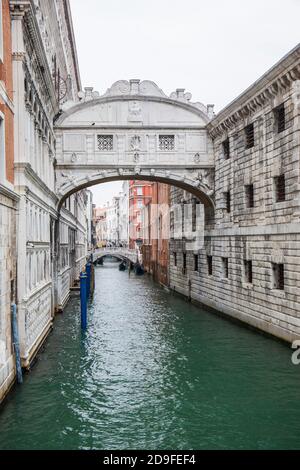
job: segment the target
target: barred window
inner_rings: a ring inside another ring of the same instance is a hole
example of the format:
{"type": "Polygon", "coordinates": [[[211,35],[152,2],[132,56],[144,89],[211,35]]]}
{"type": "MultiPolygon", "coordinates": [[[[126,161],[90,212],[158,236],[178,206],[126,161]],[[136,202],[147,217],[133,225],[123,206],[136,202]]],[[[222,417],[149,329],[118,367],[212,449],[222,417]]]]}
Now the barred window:
{"type": "Polygon", "coordinates": [[[276,201],[277,202],[281,202],[285,201],[286,197],[285,192],[285,175],[283,174],[274,178],[275,193],[276,201]]]}
{"type": "Polygon", "coordinates": [[[246,141],[245,143],[246,149],[248,149],[254,147],[254,127],[253,123],[245,127],[245,137],[246,141]]]}
{"type": "Polygon", "coordinates": [[[224,157],[226,160],[230,158],[230,145],[229,138],[226,139],[226,140],[222,142],[222,145],[224,157]]]}
{"type": "Polygon", "coordinates": [[[228,278],[229,276],[229,265],[228,258],[226,257],[222,257],[222,274],[223,278],[228,278]]]}
{"type": "Polygon", "coordinates": [[[194,254],[194,271],[198,272],[199,270],[199,257],[197,253],[195,256],[194,254]]]}
{"type": "Polygon", "coordinates": [[[175,136],[173,135],[160,135],[159,138],[159,150],[164,151],[173,151],[175,148],[175,136]]]}
{"type": "Polygon", "coordinates": [[[211,276],[213,272],[213,268],[212,257],[211,255],[207,255],[207,261],[208,271],[208,275],[210,275],[211,276]]]}
{"type": "Polygon", "coordinates": [[[103,151],[112,151],[113,149],[113,135],[99,135],[97,136],[98,144],[98,150],[103,151]]]}
{"type": "Polygon", "coordinates": [[[246,207],[249,208],[253,208],[254,206],[254,188],[253,184],[251,184],[245,186],[246,200],[246,207]]]}
{"type": "Polygon", "coordinates": [[[184,275],[186,274],[187,262],[186,253],[183,253],[183,266],[182,271],[184,275]]]}
{"type": "Polygon", "coordinates": [[[286,126],[285,117],[285,111],[284,104],[281,104],[281,105],[274,109],[275,121],[276,129],[277,133],[280,133],[285,130],[286,126]]]}
{"type": "Polygon", "coordinates": [[[252,261],[253,260],[244,260],[244,265],[245,281],[248,283],[252,283],[253,281],[252,261]]]}
{"type": "Polygon", "coordinates": [[[228,191],[224,193],[224,196],[226,208],[227,213],[230,213],[231,211],[231,196],[230,191],[228,191]]]}
{"type": "Polygon", "coordinates": [[[272,263],[273,279],[273,289],[284,290],[284,264],[282,264],[272,263]]]}

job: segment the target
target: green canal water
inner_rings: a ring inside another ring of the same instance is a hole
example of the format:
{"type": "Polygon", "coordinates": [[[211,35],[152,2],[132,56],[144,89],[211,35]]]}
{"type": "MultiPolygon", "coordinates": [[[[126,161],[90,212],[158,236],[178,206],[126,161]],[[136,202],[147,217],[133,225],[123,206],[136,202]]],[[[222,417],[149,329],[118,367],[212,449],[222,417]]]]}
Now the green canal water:
{"type": "Polygon", "coordinates": [[[72,298],[62,316],[57,317],[54,330],[31,373],[26,375],[24,385],[15,388],[0,411],[0,449],[184,449],[300,449],[300,367],[291,364],[291,348],[192,305],[158,287],[147,276],[139,277],[118,271],[117,264],[108,262],[102,267],[96,268],[96,293],[90,306],[88,331],[83,335],[80,330],[79,298],[72,298]]]}

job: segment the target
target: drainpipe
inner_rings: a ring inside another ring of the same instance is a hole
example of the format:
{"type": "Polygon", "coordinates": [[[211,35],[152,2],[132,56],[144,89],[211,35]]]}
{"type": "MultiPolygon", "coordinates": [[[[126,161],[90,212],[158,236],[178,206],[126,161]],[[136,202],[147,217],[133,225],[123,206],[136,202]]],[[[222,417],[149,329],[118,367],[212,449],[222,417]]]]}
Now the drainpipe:
{"type": "Polygon", "coordinates": [[[11,305],[12,325],[13,344],[15,355],[16,366],[17,378],[17,382],[20,384],[24,383],[23,382],[21,363],[20,354],[19,336],[17,318],[17,308],[15,303],[11,305]]]}

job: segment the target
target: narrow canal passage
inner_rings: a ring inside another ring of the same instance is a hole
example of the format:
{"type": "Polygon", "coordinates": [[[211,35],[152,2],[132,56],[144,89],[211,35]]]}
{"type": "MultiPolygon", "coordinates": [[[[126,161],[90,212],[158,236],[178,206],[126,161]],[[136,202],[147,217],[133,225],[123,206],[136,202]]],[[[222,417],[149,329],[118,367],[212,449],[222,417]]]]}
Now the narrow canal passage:
{"type": "Polygon", "coordinates": [[[139,277],[118,270],[118,263],[106,262],[104,266],[96,268],[96,291],[89,315],[88,333],[81,334],[79,303],[77,297],[71,300],[63,315],[56,319],[54,331],[32,372],[26,376],[24,385],[15,389],[0,411],[0,449],[192,449],[243,449],[300,448],[300,367],[291,364],[291,350],[284,345],[234,324],[196,307],[166,292],[151,281],[147,276],[139,277]]]}

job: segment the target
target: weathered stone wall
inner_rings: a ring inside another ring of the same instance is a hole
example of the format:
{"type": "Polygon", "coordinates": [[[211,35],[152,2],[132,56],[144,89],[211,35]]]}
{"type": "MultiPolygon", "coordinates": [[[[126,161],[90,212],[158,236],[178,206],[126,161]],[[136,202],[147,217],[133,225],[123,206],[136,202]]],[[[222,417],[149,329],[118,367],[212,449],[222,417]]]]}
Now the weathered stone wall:
{"type": "MultiPolygon", "coordinates": [[[[299,70],[299,47],[279,65],[272,69],[266,76],[215,118],[208,126],[214,140],[215,158],[215,227],[205,231],[205,247],[196,253],[186,250],[186,241],[170,240],[170,287],[178,292],[256,327],[288,341],[300,335],[300,173],[300,143],[299,70]],[[274,266],[279,264],[284,266],[284,289],[278,289],[274,280],[274,266]],[[276,178],[284,174],[285,182],[285,198],[277,203],[276,178]],[[254,123],[254,147],[246,149],[245,126],[254,123]],[[276,107],[284,104],[285,128],[278,133],[276,107]],[[253,185],[254,207],[247,207],[246,185],[253,185]],[[252,261],[252,283],[246,276],[245,261],[252,261]],[[226,158],[222,143],[229,137],[230,158],[226,158]],[[228,279],[224,274],[224,264],[221,258],[228,258],[228,279]],[[212,257],[212,276],[208,272],[208,255],[212,257]],[[198,273],[195,269],[195,254],[199,254],[198,273]],[[183,273],[183,255],[186,251],[186,273],[183,273]],[[230,192],[230,211],[228,212],[226,195],[230,192]],[[174,262],[174,253],[177,253],[177,267],[174,262]]],[[[179,189],[173,189],[171,193],[172,204],[179,203],[184,197],[187,202],[191,199],[179,189]]]]}
{"type": "Polygon", "coordinates": [[[15,374],[12,345],[11,324],[11,304],[15,299],[16,258],[16,211],[15,202],[3,192],[0,187],[0,402],[8,391],[14,379],[15,374]]]}

